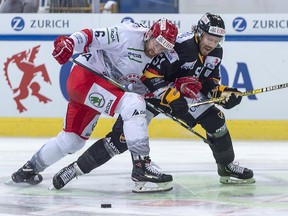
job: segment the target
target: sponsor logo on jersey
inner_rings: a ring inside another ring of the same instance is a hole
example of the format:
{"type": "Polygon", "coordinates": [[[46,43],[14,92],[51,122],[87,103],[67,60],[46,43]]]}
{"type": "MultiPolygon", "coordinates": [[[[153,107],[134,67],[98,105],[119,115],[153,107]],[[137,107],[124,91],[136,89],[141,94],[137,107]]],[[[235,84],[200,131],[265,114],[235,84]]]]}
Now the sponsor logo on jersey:
{"type": "Polygon", "coordinates": [[[194,62],[185,62],[181,67],[181,69],[190,70],[194,68],[194,66],[197,61],[196,59],[194,62]]]}
{"type": "Polygon", "coordinates": [[[140,76],[139,75],[134,73],[131,73],[125,76],[120,77],[117,81],[119,83],[125,85],[129,83],[134,83],[140,80],[140,76]]]}
{"type": "Polygon", "coordinates": [[[110,34],[111,42],[114,42],[117,38],[118,43],[119,41],[118,33],[118,29],[116,26],[115,28],[111,28],[110,30],[110,34]]]}
{"type": "Polygon", "coordinates": [[[223,134],[227,132],[227,127],[225,123],[224,125],[217,129],[216,132],[216,133],[220,133],[223,134]]]}
{"type": "Polygon", "coordinates": [[[105,103],[105,99],[104,99],[103,95],[102,95],[98,93],[93,93],[89,95],[89,100],[91,104],[98,108],[99,108],[103,107],[105,103]]]}
{"type": "Polygon", "coordinates": [[[39,102],[47,103],[52,100],[48,98],[41,93],[41,87],[44,82],[51,84],[50,78],[46,68],[45,64],[36,65],[34,61],[35,60],[40,48],[40,45],[34,47],[30,50],[25,50],[21,52],[15,54],[8,58],[4,64],[4,76],[5,76],[9,86],[13,92],[15,101],[18,109],[20,113],[27,111],[27,108],[23,105],[21,101],[27,98],[29,94],[38,98],[39,102]],[[39,73],[42,80],[42,84],[37,78],[39,73]],[[19,74],[22,76],[19,83],[19,74]]]}
{"type": "Polygon", "coordinates": [[[108,114],[109,114],[109,111],[113,102],[113,100],[109,100],[109,102],[107,104],[104,112],[108,114]]]}
{"type": "Polygon", "coordinates": [[[206,60],[205,61],[204,66],[212,70],[214,70],[216,66],[220,63],[221,59],[217,57],[211,56],[207,56],[206,60]]]}
{"type": "Polygon", "coordinates": [[[120,152],[111,140],[111,137],[106,137],[105,139],[107,143],[110,147],[116,154],[120,154],[120,152]]]}
{"type": "Polygon", "coordinates": [[[139,111],[136,109],[135,109],[132,115],[133,116],[143,114],[147,113],[146,112],[145,110],[141,110],[139,111]]]}
{"type": "Polygon", "coordinates": [[[137,58],[141,59],[142,58],[141,54],[137,53],[134,53],[130,51],[128,52],[129,58],[137,58]]]}
{"type": "Polygon", "coordinates": [[[172,63],[178,60],[179,58],[179,57],[175,50],[170,50],[172,51],[166,51],[165,54],[166,58],[168,59],[170,63],[172,63]]]}
{"type": "Polygon", "coordinates": [[[204,74],[205,77],[207,77],[211,74],[212,70],[206,69],[206,70],[204,74]]]}
{"type": "Polygon", "coordinates": [[[139,63],[142,63],[142,57],[141,50],[139,53],[139,50],[132,48],[127,48],[128,50],[128,54],[127,52],[129,60],[131,60],[135,61],[139,63]]]}
{"type": "Polygon", "coordinates": [[[191,39],[194,35],[194,33],[192,32],[188,32],[184,33],[179,33],[177,36],[176,42],[179,43],[181,43],[187,40],[187,39],[191,39]]]}

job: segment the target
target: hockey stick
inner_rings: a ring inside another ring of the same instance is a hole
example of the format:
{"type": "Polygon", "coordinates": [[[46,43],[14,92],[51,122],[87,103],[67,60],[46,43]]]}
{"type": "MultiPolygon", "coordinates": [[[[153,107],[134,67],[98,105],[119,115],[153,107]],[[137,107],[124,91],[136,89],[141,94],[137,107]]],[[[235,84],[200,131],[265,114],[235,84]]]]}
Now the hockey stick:
{"type": "MultiPolygon", "coordinates": [[[[183,121],[170,114],[165,112],[165,111],[160,108],[155,106],[146,100],[145,99],[147,106],[165,115],[185,128],[200,138],[206,143],[210,145],[211,143],[210,141],[200,134],[194,130],[187,124],[183,121]]],[[[76,60],[72,58],[71,58],[68,60],[88,70],[98,76],[104,79],[115,86],[123,90],[124,91],[128,92],[129,90],[118,83],[110,78],[90,68],[76,60]]]]}
{"type": "MultiPolygon", "coordinates": [[[[248,91],[240,93],[237,93],[237,95],[244,96],[248,96],[257,94],[281,89],[286,88],[288,87],[288,83],[283,83],[285,84],[280,84],[271,86],[258,89],[248,91]]],[[[211,98],[211,99],[189,105],[189,107],[193,107],[207,104],[220,102],[226,98],[224,97],[220,97],[216,98],[211,98]]]]}
{"type": "Polygon", "coordinates": [[[262,93],[271,91],[276,90],[277,90],[281,89],[286,88],[288,87],[288,83],[283,83],[285,84],[280,84],[267,87],[262,88],[249,91],[243,92],[239,95],[244,96],[246,96],[262,93]]]}

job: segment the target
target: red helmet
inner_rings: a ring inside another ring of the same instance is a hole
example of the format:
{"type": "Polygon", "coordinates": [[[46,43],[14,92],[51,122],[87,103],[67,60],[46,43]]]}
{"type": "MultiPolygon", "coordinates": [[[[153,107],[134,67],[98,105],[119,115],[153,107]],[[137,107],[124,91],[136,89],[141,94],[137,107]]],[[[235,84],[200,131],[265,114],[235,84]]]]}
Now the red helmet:
{"type": "MultiPolygon", "coordinates": [[[[164,47],[169,50],[173,48],[176,42],[176,38],[178,33],[178,29],[177,26],[165,18],[161,18],[163,19],[160,19],[151,26],[150,31],[152,31],[152,35],[157,41],[159,43],[164,47]]],[[[145,38],[146,41],[149,38],[145,38]]]]}

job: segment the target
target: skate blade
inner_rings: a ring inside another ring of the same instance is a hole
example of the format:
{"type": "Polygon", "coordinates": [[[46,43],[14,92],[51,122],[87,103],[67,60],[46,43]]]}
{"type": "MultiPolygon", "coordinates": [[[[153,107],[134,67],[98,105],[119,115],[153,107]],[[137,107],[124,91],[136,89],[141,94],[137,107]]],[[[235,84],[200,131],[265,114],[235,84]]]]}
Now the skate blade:
{"type": "Polygon", "coordinates": [[[132,192],[137,193],[150,193],[165,192],[169,191],[173,189],[172,182],[172,181],[170,182],[159,183],[145,182],[135,182],[135,186],[132,190],[132,192]]]}
{"type": "Polygon", "coordinates": [[[52,191],[57,190],[52,183],[48,188],[48,190],[52,191]]]}
{"type": "Polygon", "coordinates": [[[14,185],[18,183],[16,183],[11,179],[9,179],[3,183],[6,185],[14,185]]]}
{"type": "Polygon", "coordinates": [[[32,185],[30,184],[29,184],[26,182],[19,182],[17,183],[12,180],[13,179],[9,179],[3,183],[8,186],[21,187],[28,187],[32,185]]]}
{"type": "Polygon", "coordinates": [[[224,176],[226,177],[220,177],[220,183],[225,184],[253,184],[257,181],[253,178],[247,179],[240,179],[232,177],[224,176]]]}

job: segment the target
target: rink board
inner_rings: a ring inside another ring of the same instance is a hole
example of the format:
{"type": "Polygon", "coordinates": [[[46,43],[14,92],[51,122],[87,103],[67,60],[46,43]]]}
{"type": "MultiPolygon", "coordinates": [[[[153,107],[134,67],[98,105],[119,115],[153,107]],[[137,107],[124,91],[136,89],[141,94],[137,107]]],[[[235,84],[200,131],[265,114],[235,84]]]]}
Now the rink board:
{"type": "MultiPolygon", "coordinates": [[[[287,131],[288,125],[288,121],[284,120],[227,120],[227,124],[233,139],[238,140],[288,140],[288,135],[287,131]]],[[[10,137],[11,136],[22,137],[26,136],[31,137],[49,137],[57,135],[61,131],[63,123],[63,118],[22,118],[18,119],[14,118],[0,118],[0,136],[10,137]]],[[[165,138],[186,139],[200,139],[185,128],[179,125],[171,119],[154,118],[149,126],[149,134],[150,138],[157,138],[161,139],[165,138]]],[[[92,134],[91,138],[97,138],[105,136],[111,129],[115,121],[115,118],[100,118],[98,123],[92,134]]],[[[201,134],[204,135],[204,131],[200,126],[196,126],[194,129],[201,134]]]]}
{"type": "MultiPolygon", "coordinates": [[[[125,19],[137,21],[149,27],[160,17],[166,17],[174,22],[178,27],[180,32],[190,31],[191,25],[196,23],[203,14],[72,14],[14,14],[0,14],[0,45],[1,49],[0,64],[0,88],[2,104],[0,108],[0,136],[32,136],[41,137],[54,136],[61,130],[67,106],[68,97],[66,89],[67,77],[72,66],[71,62],[60,66],[52,56],[53,42],[57,36],[63,34],[67,35],[87,27],[104,27],[111,26],[125,19]],[[28,79],[31,70],[21,70],[15,62],[15,57],[27,54],[30,63],[36,67],[40,66],[45,68],[44,72],[35,70],[33,79],[27,81],[25,86],[21,80],[28,79]],[[45,104],[31,94],[31,84],[38,86],[42,95],[49,99],[45,104]],[[29,93],[20,100],[25,109],[20,111],[15,98],[28,89],[29,93]],[[20,91],[14,91],[20,86],[20,91]],[[79,20],[86,20],[80,23],[79,20]]],[[[221,84],[237,88],[241,91],[247,91],[284,83],[288,82],[287,70],[288,62],[286,50],[288,50],[288,35],[287,14],[223,14],[227,33],[225,41],[222,45],[224,49],[224,54],[221,66],[221,84]]],[[[241,104],[230,110],[223,110],[233,139],[278,140],[288,140],[288,101],[287,88],[284,89],[251,96],[243,98],[241,104]]],[[[149,128],[151,138],[186,138],[197,139],[194,134],[179,126],[171,120],[163,117],[154,119],[149,128]]],[[[103,116],[91,137],[102,137],[111,129],[114,119],[103,116]]],[[[200,127],[195,127],[198,132],[203,133],[200,127]]]]}

